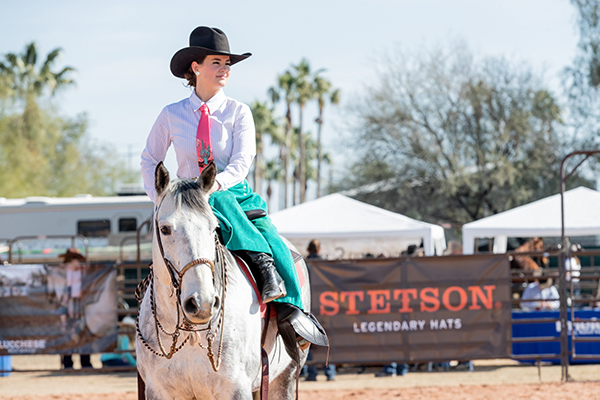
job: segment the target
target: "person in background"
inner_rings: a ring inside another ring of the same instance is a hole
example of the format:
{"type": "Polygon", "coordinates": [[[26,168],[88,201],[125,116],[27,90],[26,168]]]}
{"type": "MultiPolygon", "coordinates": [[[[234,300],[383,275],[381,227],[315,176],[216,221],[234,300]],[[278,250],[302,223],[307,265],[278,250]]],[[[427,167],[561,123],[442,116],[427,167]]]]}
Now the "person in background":
{"type": "Polygon", "coordinates": [[[533,272],[534,278],[534,282],[528,284],[523,293],[522,300],[537,300],[535,301],[521,302],[520,307],[524,310],[554,310],[559,309],[560,306],[558,290],[554,287],[552,278],[546,276],[542,270],[537,270],[533,272]]]}
{"type": "MultiPolygon", "coordinates": [[[[324,258],[320,255],[321,247],[319,240],[313,239],[309,244],[307,248],[308,254],[306,258],[308,260],[320,260],[324,258]]],[[[302,374],[306,376],[306,381],[316,381],[318,373],[318,365],[308,365],[303,368],[304,370],[302,374]]],[[[325,375],[328,381],[332,381],[335,380],[336,374],[336,364],[330,364],[322,366],[325,375]]],[[[308,354],[307,361],[312,361],[312,349],[310,349],[308,354]]]]}
{"type": "Polygon", "coordinates": [[[450,240],[447,245],[447,248],[444,250],[443,255],[462,255],[463,253],[462,248],[462,244],[460,241],[456,240],[450,240]]]}
{"type": "MultiPolygon", "coordinates": [[[[117,339],[117,345],[116,350],[125,350],[129,351],[134,349],[132,345],[135,343],[135,328],[136,330],[135,320],[129,316],[125,316],[121,322],[119,322],[119,331],[126,331],[123,333],[119,333],[117,339]]],[[[126,352],[124,353],[103,353],[100,358],[103,366],[136,366],[136,360],[131,353],[126,352]]]]}
{"type": "Polygon", "coordinates": [[[323,259],[323,258],[320,253],[321,249],[320,241],[316,239],[312,239],[307,248],[307,250],[308,254],[306,258],[309,260],[314,259],[323,259]]]}
{"type": "Polygon", "coordinates": [[[404,376],[409,370],[409,365],[406,363],[397,364],[399,363],[392,362],[391,364],[385,365],[381,371],[375,374],[375,377],[387,377],[404,376]]]}
{"type": "MultiPolygon", "coordinates": [[[[462,247],[462,243],[457,240],[451,240],[447,243],[447,247],[443,253],[444,256],[449,255],[463,255],[462,247]]],[[[456,368],[457,370],[466,369],[470,371],[474,371],[474,365],[472,359],[467,361],[458,361],[456,368]]],[[[450,370],[450,362],[434,363],[430,362],[428,368],[430,372],[435,366],[436,368],[440,367],[444,370],[450,370]]]]}
{"type": "MultiPolygon", "coordinates": [[[[409,365],[406,363],[399,363],[393,362],[384,366],[381,371],[375,374],[375,377],[387,377],[404,376],[409,370],[409,365]]],[[[407,247],[407,249],[401,253],[401,256],[412,257],[420,257],[424,256],[423,248],[413,244],[412,244],[407,247]]]]}
{"type": "MultiPolygon", "coordinates": [[[[580,259],[573,254],[578,251],[581,250],[581,246],[578,244],[571,244],[571,250],[572,252],[570,257],[565,260],[566,277],[567,285],[568,290],[571,291],[571,281],[573,285],[573,297],[579,297],[581,293],[580,277],[581,273],[581,264],[580,259]]],[[[577,306],[581,303],[577,303],[573,306],[577,306]]]]}
{"type": "MultiPolygon", "coordinates": [[[[70,248],[64,253],[59,255],[58,258],[62,259],[66,270],[66,286],[61,303],[67,308],[67,315],[61,315],[61,319],[65,325],[68,317],[72,320],[82,318],[81,305],[82,289],[83,267],[82,263],[86,263],[86,259],[76,248],[70,248]]],[[[80,354],[80,360],[81,368],[93,368],[89,354],[80,354]]],[[[62,364],[64,369],[73,369],[73,362],[71,354],[62,355],[62,364]]]]}

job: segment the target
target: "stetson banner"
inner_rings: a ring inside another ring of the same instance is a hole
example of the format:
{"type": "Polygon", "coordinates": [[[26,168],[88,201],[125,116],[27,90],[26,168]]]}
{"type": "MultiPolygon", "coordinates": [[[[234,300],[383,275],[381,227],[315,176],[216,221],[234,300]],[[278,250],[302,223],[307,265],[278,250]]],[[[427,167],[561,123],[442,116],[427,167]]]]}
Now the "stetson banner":
{"type": "MultiPolygon", "coordinates": [[[[510,269],[506,256],[490,255],[472,256],[425,257],[405,259],[368,259],[352,261],[309,261],[312,290],[312,310],[327,331],[330,339],[330,361],[337,363],[371,363],[460,360],[510,357],[511,332],[510,269]]],[[[325,361],[326,351],[313,347],[314,362],[325,361]]]]}
{"type": "Polygon", "coordinates": [[[92,353],[113,350],[117,337],[117,314],[116,271],[112,265],[86,265],[80,274],[75,275],[77,279],[68,276],[64,266],[34,265],[0,265],[0,355],[42,353],[47,354],[92,353]]]}

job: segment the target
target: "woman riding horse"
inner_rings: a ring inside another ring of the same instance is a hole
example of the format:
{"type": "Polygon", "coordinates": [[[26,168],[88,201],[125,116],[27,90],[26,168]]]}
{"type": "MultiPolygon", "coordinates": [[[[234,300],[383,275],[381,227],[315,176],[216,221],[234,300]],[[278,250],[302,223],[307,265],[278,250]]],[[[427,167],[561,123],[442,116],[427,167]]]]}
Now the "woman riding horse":
{"type": "Polygon", "coordinates": [[[178,51],[171,59],[170,68],[174,76],[187,80],[189,86],[194,88],[188,98],[166,106],[159,115],[151,130],[141,157],[141,164],[145,190],[151,199],[156,202],[154,179],[156,166],[164,159],[170,144],[174,145],[178,166],[177,174],[179,178],[196,178],[210,162],[214,162],[218,170],[214,185],[209,191],[211,207],[219,220],[222,237],[227,248],[237,254],[248,263],[261,290],[263,302],[272,302],[276,306],[280,330],[295,335],[291,330],[302,330],[302,336],[298,338],[301,346],[310,342],[317,344],[325,343],[324,333],[311,317],[304,313],[300,287],[291,253],[279,236],[270,219],[266,214],[267,206],[263,199],[255,193],[245,179],[256,152],[255,129],[251,112],[247,105],[226,96],[223,90],[229,78],[231,66],[251,56],[249,52],[239,55],[230,52],[228,40],[224,32],[220,29],[201,26],[191,31],[189,46],[178,51]],[[246,212],[259,212],[261,216],[250,221],[246,212]]]}

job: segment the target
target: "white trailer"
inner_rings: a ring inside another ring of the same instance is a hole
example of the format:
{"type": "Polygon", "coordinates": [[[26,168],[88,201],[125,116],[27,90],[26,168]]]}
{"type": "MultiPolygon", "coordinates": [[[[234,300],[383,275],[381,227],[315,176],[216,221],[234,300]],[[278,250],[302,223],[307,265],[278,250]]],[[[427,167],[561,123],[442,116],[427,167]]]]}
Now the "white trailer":
{"type": "MultiPolygon", "coordinates": [[[[101,197],[96,197],[89,195],[80,195],[73,197],[58,198],[50,197],[30,197],[22,199],[12,199],[0,198],[0,240],[8,245],[17,243],[15,239],[33,236],[39,240],[29,239],[18,240],[20,249],[35,250],[64,247],[64,244],[59,245],[55,242],[49,242],[45,237],[65,236],[63,237],[76,236],[85,237],[91,247],[119,246],[125,236],[135,236],[139,227],[150,218],[153,210],[153,203],[146,195],[101,197]]],[[[147,227],[142,230],[147,234],[147,227]]]]}

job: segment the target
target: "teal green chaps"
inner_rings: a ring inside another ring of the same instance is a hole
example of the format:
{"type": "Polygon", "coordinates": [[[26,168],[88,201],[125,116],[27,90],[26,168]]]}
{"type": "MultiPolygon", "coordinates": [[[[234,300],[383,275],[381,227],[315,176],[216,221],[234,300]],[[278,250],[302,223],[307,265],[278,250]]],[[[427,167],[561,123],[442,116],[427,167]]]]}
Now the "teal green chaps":
{"type": "Polygon", "coordinates": [[[283,279],[286,287],[287,296],[273,301],[293,304],[303,310],[301,292],[299,282],[291,253],[279,235],[275,227],[268,216],[258,218],[250,221],[244,212],[259,209],[267,212],[267,204],[258,194],[254,193],[247,181],[245,180],[239,184],[227,190],[214,192],[209,198],[209,202],[220,223],[221,231],[225,245],[230,251],[246,250],[266,253],[272,256],[275,262],[276,269],[283,279]]]}

